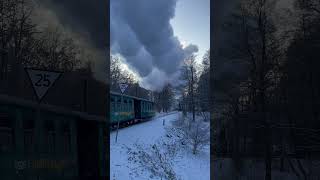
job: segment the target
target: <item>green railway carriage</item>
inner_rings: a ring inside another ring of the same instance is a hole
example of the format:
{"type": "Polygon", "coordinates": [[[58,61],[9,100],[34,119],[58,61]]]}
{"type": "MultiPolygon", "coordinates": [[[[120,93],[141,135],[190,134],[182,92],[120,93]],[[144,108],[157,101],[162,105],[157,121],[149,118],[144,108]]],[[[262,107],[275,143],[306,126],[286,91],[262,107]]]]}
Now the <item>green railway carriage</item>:
{"type": "Polygon", "coordinates": [[[155,115],[154,107],[154,103],[152,101],[145,99],[139,98],[132,96],[120,94],[115,92],[111,92],[110,103],[110,105],[111,125],[114,125],[118,123],[118,120],[121,124],[126,123],[131,124],[143,119],[149,118],[155,115]]]}
{"type": "Polygon", "coordinates": [[[111,113],[111,123],[115,123],[119,121],[122,122],[123,122],[134,119],[135,118],[134,109],[134,100],[132,97],[120,95],[121,94],[111,93],[110,103],[111,113]]]}
{"type": "Polygon", "coordinates": [[[106,121],[105,117],[91,115],[83,112],[73,111],[60,107],[51,105],[39,104],[31,101],[4,95],[0,95],[0,163],[1,179],[5,180],[18,179],[68,179],[82,179],[88,176],[99,177],[106,177],[105,171],[107,160],[105,155],[106,151],[105,131],[106,125],[106,121]]]}
{"type": "Polygon", "coordinates": [[[141,101],[141,108],[142,106],[141,110],[142,108],[141,113],[141,118],[146,118],[151,117],[155,115],[155,112],[153,108],[153,103],[149,101],[141,101]]]}

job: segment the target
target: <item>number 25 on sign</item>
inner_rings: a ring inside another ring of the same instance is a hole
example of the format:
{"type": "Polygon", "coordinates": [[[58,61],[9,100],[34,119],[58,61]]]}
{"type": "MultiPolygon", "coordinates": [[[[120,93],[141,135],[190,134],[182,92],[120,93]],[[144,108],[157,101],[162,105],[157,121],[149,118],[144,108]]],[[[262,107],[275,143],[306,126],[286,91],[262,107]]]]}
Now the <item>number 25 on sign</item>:
{"type": "Polygon", "coordinates": [[[56,72],[43,70],[33,69],[26,69],[26,71],[32,84],[34,90],[37,96],[39,101],[43,98],[49,89],[50,88],[51,88],[54,82],[60,77],[62,73],[60,72],[56,72]]]}

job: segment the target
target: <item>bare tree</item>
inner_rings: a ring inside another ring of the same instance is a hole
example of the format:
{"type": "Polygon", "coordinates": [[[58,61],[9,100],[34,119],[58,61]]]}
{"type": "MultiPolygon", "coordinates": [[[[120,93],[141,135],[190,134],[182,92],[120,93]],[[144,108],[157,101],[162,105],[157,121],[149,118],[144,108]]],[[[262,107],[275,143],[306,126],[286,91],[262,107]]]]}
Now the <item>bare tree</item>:
{"type": "Polygon", "coordinates": [[[138,163],[141,170],[143,170],[147,169],[154,176],[162,178],[169,180],[175,180],[179,179],[174,171],[172,161],[176,155],[177,151],[176,145],[175,144],[171,144],[167,142],[158,142],[154,144],[147,147],[146,147],[141,144],[136,143],[134,144],[134,148],[131,148],[127,147],[127,151],[129,155],[129,156],[128,160],[135,163],[138,163]]]}
{"type": "Polygon", "coordinates": [[[1,16],[0,19],[1,27],[0,27],[1,59],[2,71],[6,71],[7,64],[9,59],[4,57],[5,55],[5,51],[12,51],[14,55],[10,58],[14,58],[16,62],[22,65],[48,69],[69,71],[74,69],[80,65],[80,61],[77,56],[79,51],[72,38],[69,38],[57,29],[51,29],[48,27],[45,29],[39,29],[32,19],[33,7],[31,2],[26,0],[5,0],[0,2],[0,12],[1,16]]]}
{"type": "Polygon", "coordinates": [[[196,97],[196,93],[197,79],[198,81],[196,62],[195,60],[196,56],[194,55],[190,55],[189,57],[185,59],[184,64],[184,65],[182,68],[182,80],[186,82],[187,96],[187,104],[192,113],[192,119],[194,123],[195,121],[196,107],[196,103],[195,101],[196,97]]]}
{"type": "Polygon", "coordinates": [[[209,92],[210,88],[209,88],[210,72],[210,51],[209,49],[203,57],[202,66],[201,70],[202,70],[200,75],[196,92],[197,94],[197,103],[196,103],[199,114],[207,121],[209,118],[209,111],[211,103],[210,104],[209,97],[209,92]]]}
{"type": "Polygon", "coordinates": [[[65,35],[57,28],[53,28],[47,27],[38,37],[34,45],[32,50],[35,54],[33,58],[28,58],[25,64],[28,66],[30,66],[52,70],[71,71],[81,66],[81,63],[79,55],[80,53],[80,47],[76,46],[73,39],[65,35]]]}
{"type": "Polygon", "coordinates": [[[180,116],[180,118],[174,122],[174,126],[172,128],[168,129],[167,130],[168,135],[171,136],[178,138],[178,141],[184,145],[186,145],[191,146],[192,152],[193,154],[197,154],[199,150],[203,149],[202,148],[210,143],[210,126],[202,121],[198,119],[196,120],[199,122],[194,123],[190,120],[192,119],[187,117],[189,116],[180,116]],[[183,119],[186,118],[188,119],[183,119]]]}
{"type": "Polygon", "coordinates": [[[155,99],[155,103],[158,109],[158,111],[168,112],[171,108],[173,104],[174,99],[174,95],[173,88],[170,83],[166,84],[160,92],[153,92],[155,99]]]}
{"type": "MultiPolygon", "coordinates": [[[[249,111],[254,118],[250,121],[247,117],[248,122],[259,124],[264,127],[263,130],[264,134],[262,139],[264,147],[265,163],[266,170],[265,179],[271,180],[272,146],[271,125],[271,121],[268,116],[270,113],[270,102],[268,99],[274,91],[279,80],[278,77],[279,73],[278,68],[283,57],[283,53],[280,49],[280,39],[276,35],[276,28],[274,23],[275,13],[275,1],[271,0],[241,0],[236,12],[233,16],[233,21],[225,24],[233,38],[230,43],[232,47],[232,52],[228,48],[224,55],[227,60],[223,66],[233,64],[234,68],[238,71],[238,77],[232,75],[233,72],[229,70],[228,74],[222,74],[230,81],[229,85],[223,86],[231,88],[223,93],[226,101],[225,106],[229,115],[231,115],[229,119],[235,132],[235,136],[233,144],[235,152],[237,152],[239,143],[238,139],[239,133],[238,131],[240,126],[239,120],[241,116],[249,111]],[[241,108],[243,102],[246,102],[247,108],[241,108]],[[231,97],[231,101],[227,101],[231,97]]],[[[226,84],[228,82],[219,82],[222,84],[226,84]]],[[[217,83],[215,87],[219,86],[217,83]]]]}
{"type": "Polygon", "coordinates": [[[128,86],[135,89],[135,83],[137,83],[134,78],[133,74],[121,68],[121,62],[120,57],[119,57],[115,55],[111,55],[110,60],[111,61],[110,66],[110,71],[111,89],[114,91],[118,91],[118,85],[120,82],[124,82],[130,85],[128,86]]]}
{"type": "Polygon", "coordinates": [[[12,52],[10,56],[20,63],[28,56],[30,56],[30,48],[34,41],[33,35],[36,33],[35,26],[31,21],[32,7],[28,6],[27,1],[23,0],[4,0],[0,2],[0,36],[1,72],[1,78],[5,76],[8,72],[8,67],[9,61],[13,61],[13,59],[9,59],[8,56],[9,51],[12,52]]]}

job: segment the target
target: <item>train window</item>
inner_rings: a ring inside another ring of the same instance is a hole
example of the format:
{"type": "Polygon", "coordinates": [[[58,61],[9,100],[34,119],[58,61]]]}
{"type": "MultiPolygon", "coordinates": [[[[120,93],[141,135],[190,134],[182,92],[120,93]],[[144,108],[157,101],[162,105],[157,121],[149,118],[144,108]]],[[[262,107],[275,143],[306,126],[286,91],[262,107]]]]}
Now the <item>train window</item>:
{"type": "Polygon", "coordinates": [[[131,107],[131,101],[132,100],[128,99],[128,111],[130,111],[131,107]]]}
{"type": "Polygon", "coordinates": [[[117,111],[118,109],[118,104],[117,103],[118,99],[119,98],[115,97],[114,106],[114,111],[117,111]]]}
{"type": "Polygon", "coordinates": [[[130,111],[131,107],[130,109],[131,102],[130,104],[130,99],[128,99],[127,110],[128,111],[130,111]]]}
{"type": "Polygon", "coordinates": [[[32,115],[30,111],[28,112],[29,111],[25,112],[24,117],[27,117],[23,120],[24,138],[24,149],[26,153],[32,153],[33,151],[34,144],[34,140],[33,136],[34,132],[35,121],[33,116],[34,112],[33,113],[32,111],[32,115]]]}
{"type": "Polygon", "coordinates": [[[7,107],[1,107],[0,105],[0,127],[4,127],[11,128],[12,126],[12,121],[10,121],[10,117],[9,108],[7,107]]]}
{"type": "Polygon", "coordinates": [[[127,99],[125,99],[124,102],[124,111],[127,111],[128,107],[127,99]]]}
{"type": "Polygon", "coordinates": [[[121,111],[121,98],[118,98],[117,105],[117,111],[121,111]]]}
{"type": "Polygon", "coordinates": [[[71,152],[71,137],[70,124],[68,122],[64,122],[63,125],[63,142],[64,152],[67,153],[71,152]]]}
{"type": "Polygon", "coordinates": [[[115,100],[112,96],[111,101],[111,111],[114,111],[115,109],[115,100]]]}
{"type": "Polygon", "coordinates": [[[45,135],[46,141],[45,139],[46,146],[44,147],[47,147],[47,151],[45,152],[49,153],[53,153],[55,149],[55,139],[54,122],[51,120],[46,120],[45,123],[45,135]]]}
{"type": "Polygon", "coordinates": [[[11,121],[12,118],[9,113],[9,108],[0,105],[0,153],[3,152],[9,152],[12,150],[13,144],[13,131],[11,121]]]}
{"type": "Polygon", "coordinates": [[[123,102],[122,105],[122,111],[125,111],[126,108],[126,104],[124,102],[124,97],[122,101],[123,102]]]}
{"type": "Polygon", "coordinates": [[[142,109],[141,107],[142,111],[141,109],[142,113],[144,110],[144,102],[141,102],[142,109]]]}
{"type": "Polygon", "coordinates": [[[131,105],[133,104],[131,99],[130,102],[130,109],[131,111],[133,106],[131,105]]]}
{"type": "Polygon", "coordinates": [[[131,107],[130,104],[131,106],[131,101],[132,100],[128,99],[128,103],[127,106],[128,104],[127,108],[129,108],[126,110],[130,111],[131,107]]]}

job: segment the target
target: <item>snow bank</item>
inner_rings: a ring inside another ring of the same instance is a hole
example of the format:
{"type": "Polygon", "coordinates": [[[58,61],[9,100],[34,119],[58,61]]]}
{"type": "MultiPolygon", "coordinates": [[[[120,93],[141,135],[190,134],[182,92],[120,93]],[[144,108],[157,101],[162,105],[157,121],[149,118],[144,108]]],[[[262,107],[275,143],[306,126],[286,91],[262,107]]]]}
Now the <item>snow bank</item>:
{"type": "MultiPolygon", "coordinates": [[[[133,148],[135,143],[151,145],[160,140],[167,140],[165,127],[170,127],[172,121],[176,120],[179,117],[180,113],[174,112],[171,114],[158,113],[153,120],[125,128],[119,130],[118,138],[118,142],[115,144],[115,132],[110,133],[110,170],[111,180],[139,180],[158,179],[155,177],[150,177],[151,174],[146,170],[142,173],[136,173],[138,168],[137,164],[129,162],[128,158],[127,149],[126,147],[133,148]],[[163,127],[163,120],[165,120],[165,124],[163,127]]],[[[210,180],[210,150],[209,146],[194,156],[191,151],[186,149],[183,150],[172,160],[175,173],[183,180],[210,180]]]]}

